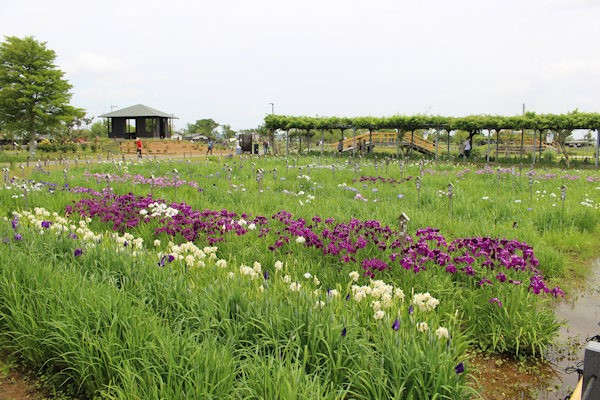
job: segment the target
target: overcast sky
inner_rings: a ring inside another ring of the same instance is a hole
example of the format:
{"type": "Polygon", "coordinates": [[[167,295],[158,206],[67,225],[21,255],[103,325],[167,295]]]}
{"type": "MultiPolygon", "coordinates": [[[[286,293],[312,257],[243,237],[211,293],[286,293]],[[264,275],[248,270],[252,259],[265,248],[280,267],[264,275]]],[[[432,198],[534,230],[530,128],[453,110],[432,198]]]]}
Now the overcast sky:
{"type": "Polygon", "coordinates": [[[140,103],[177,116],[176,129],[206,117],[236,129],[256,128],[273,108],[276,114],[320,116],[381,116],[423,114],[462,116],[473,114],[518,115],[525,108],[538,113],[564,113],[575,110],[600,113],[600,0],[303,0],[299,1],[273,0],[119,0],[88,1],[54,0],[0,0],[0,36],[33,36],[57,53],[57,64],[73,87],[72,104],[94,116],[140,103]]]}

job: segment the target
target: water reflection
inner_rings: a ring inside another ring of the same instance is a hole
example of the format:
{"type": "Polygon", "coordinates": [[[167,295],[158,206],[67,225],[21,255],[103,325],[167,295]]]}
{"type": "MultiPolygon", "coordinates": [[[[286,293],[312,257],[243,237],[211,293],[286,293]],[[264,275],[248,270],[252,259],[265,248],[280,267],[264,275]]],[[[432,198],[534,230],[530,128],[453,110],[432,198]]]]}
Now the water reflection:
{"type": "Polygon", "coordinates": [[[600,258],[594,262],[585,288],[576,293],[572,293],[563,301],[557,303],[556,313],[559,318],[565,320],[566,324],[561,328],[557,342],[549,351],[547,355],[548,360],[554,364],[557,372],[557,377],[553,383],[555,390],[546,390],[539,399],[556,400],[563,399],[570,394],[578,379],[578,374],[564,372],[569,367],[576,367],[578,362],[583,361],[587,339],[596,335],[600,334],[600,278],[600,258]]]}

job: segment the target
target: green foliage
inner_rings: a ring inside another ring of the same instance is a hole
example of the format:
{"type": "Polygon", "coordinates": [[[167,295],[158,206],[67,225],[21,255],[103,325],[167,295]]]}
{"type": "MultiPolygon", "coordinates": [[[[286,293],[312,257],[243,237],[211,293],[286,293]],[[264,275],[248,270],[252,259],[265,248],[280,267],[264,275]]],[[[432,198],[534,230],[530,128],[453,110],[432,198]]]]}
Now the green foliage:
{"type": "Polygon", "coordinates": [[[108,127],[105,121],[95,121],[90,127],[90,136],[93,137],[107,137],[108,135],[108,127]]]}
{"type": "Polygon", "coordinates": [[[556,160],[557,156],[557,155],[556,151],[549,149],[547,149],[543,151],[542,155],[542,159],[546,161],[547,162],[553,162],[556,160]]]}
{"type": "Polygon", "coordinates": [[[192,124],[188,124],[186,129],[188,133],[199,133],[204,135],[208,137],[214,137],[214,130],[220,125],[212,119],[201,119],[192,124]]]}
{"type": "Polygon", "coordinates": [[[600,125],[600,113],[586,113],[572,112],[567,114],[560,115],[527,113],[523,116],[508,117],[504,116],[476,115],[457,118],[451,117],[421,115],[405,116],[397,115],[389,117],[357,117],[353,118],[335,117],[313,117],[276,115],[270,114],[265,117],[265,126],[271,131],[279,129],[284,130],[297,129],[308,131],[312,129],[325,130],[357,128],[374,131],[397,129],[403,131],[410,131],[433,128],[440,130],[469,132],[470,136],[485,129],[497,131],[506,130],[533,129],[539,131],[549,130],[570,132],[575,129],[594,129],[600,125]]]}
{"type": "Polygon", "coordinates": [[[22,134],[25,142],[33,141],[36,133],[43,133],[59,126],[62,121],[67,121],[79,111],[68,104],[71,98],[70,90],[72,86],[63,78],[64,73],[54,65],[56,55],[54,51],[46,48],[46,43],[37,41],[31,36],[22,39],[14,36],[8,36],[0,45],[0,120],[6,129],[22,134]]]}
{"type": "Polygon", "coordinates": [[[10,252],[15,263],[0,271],[0,331],[30,363],[55,368],[54,381],[78,386],[86,396],[186,399],[191,398],[278,398],[339,399],[435,398],[441,394],[454,399],[467,399],[469,395],[464,375],[456,375],[454,368],[465,356],[466,342],[459,329],[459,321],[447,313],[452,310],[446,305],[441,312],[416,311],[413,317],[404,301],[399,300],[398,316],[403,319],[397,330],[392,328],[394,314],[379,321],[373,319],[371,306],[367,300],[352,306],[341,296],[331,297],[319,292],[313,280],[302,280],[303,290],[291,291],[283,273],[299,278],[299,270],[272,271],[270,280],[251,279],[238,272],[235,264],[228,270],[210,263],[202,268],[155,267],[157,256],[149,251],[134,257],[105,241],[78,257],[71,256],[76,243],[70,242],[65,234],[35,235],[38,228],[28,229],[24,224],[18,228],[26,239],[0,248],[1,257],[10,252]],[[452,334],[452,338],[436,337],[433,329],[443,324],[452,334]],[[419,332],[415,325],[426,320],[433,331],[419,332]],[[321,298],[324,306],[315,306],[321,298]]]}
{"type": "Polygon", "coordinates": [[[552,340],[560,326],[555,317],[551,308],[545,304],[548,300],[528,292],[525,285],[504,285],[500,288],[496,288],[492,291],[488,286],[479,291],[468,292],[469,297],[464,300],[466,317],[468,321],[468,327],[477,338],[476,345],[482,349],[496,353],[507,353],[516,357],[533,356],[542,356],[547,346],[552,340]],[[489,301],[494,298],[500,302],[489,301]]]}

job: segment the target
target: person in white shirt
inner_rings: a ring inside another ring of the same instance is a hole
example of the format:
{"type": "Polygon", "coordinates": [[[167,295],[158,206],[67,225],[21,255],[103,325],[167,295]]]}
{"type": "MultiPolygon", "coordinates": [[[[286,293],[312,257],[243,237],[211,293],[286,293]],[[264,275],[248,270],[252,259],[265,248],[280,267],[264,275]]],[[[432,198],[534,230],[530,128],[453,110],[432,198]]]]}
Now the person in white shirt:
{"type": "Polygon", "coordinates": [[[468,158],[470,156],[471,146],[469,141],[467,138],[464,143],[464,154],[465,158],[468,158]]]}

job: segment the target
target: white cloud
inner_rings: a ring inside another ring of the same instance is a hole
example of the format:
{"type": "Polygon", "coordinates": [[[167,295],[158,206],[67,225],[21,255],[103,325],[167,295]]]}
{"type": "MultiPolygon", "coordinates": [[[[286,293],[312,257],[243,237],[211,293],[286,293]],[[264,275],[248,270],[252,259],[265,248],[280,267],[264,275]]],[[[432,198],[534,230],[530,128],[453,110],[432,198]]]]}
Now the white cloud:
{"type": "Polygon", "coordinates": [[[73,104],[95,115],[110,111],[113,105],[123,107],[141,103],[179,116],[178,125],[208,117],[237,129],[260,126],[274,101],[276,113],[295,115],[348,116],[430,113],[457,116],[482,113],[512,115],[520,113],[522,102],[534,112],[600,111],[600,98],[596,93],[600,83],[600,24],[596,22],[600,0],[420,0],[378,0],[371,2],[352,0],[306,0],[298,3],[275,0],[223,0],[218,2],[177,0],[107,0],[100,2],[29,0],[22,2],[0,0],[2,15],[0,37],[32,35],[57,53],[57,63],[73,86],[73,104]]]}
{"type": "Polygon", "coordinates": [[[79,53],[65,62],[62,66],[66,72],[73,74],[101,74],[122,73],[127,71],[131,68],[123,61],[118,58],[86,51],[86,52],[79,53]]]}
{"type": "Polygon", "coordinates": [[[112,99],[118,99],[131,100],[142,97],[145,95],[144,91],[138,88],[134,87],[103,88],[99,87],[90,87],[86,89],[78,92],[77,91],[77,96],[81,97],[81,98],[105,100],[109,101],[112,99]]]}
{"type": "Polygon", "coordinates": [[[541,69],[541,78],[548,80],[578,80],[580,79],[589,81],[590,78],[600,79],[600,59],[591,60],[575,59],[564,60],[546,65],[541,69]]]}

